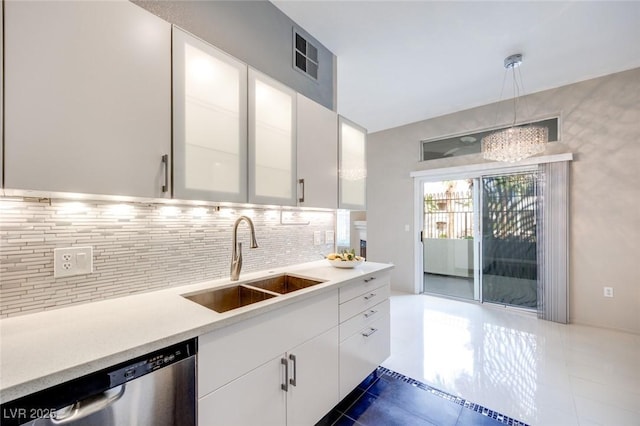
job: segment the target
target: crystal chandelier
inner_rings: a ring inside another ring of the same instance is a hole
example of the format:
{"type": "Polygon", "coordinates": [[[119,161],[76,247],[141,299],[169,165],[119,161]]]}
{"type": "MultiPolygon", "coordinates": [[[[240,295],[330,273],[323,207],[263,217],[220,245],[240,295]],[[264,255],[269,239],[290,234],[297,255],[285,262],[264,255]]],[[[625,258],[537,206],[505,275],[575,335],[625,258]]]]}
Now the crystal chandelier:
{"type": "Polygon", "coordinates": [[[514,54],[504,59],[505,74],[511,69],[513,78],[513,122],[511,127],[492,133],[482,139],[482,149],[483,157],[488,160],[511,162],[515,162],[542,152],[544,151],[548,140],[548,129],[545,127],[530,125],[524,125],[516,126],[517,106],[522,80],[520,76],[520,84],[516,78],[515,68],[519,66],[522,62],[522,54],[514,54]]]}

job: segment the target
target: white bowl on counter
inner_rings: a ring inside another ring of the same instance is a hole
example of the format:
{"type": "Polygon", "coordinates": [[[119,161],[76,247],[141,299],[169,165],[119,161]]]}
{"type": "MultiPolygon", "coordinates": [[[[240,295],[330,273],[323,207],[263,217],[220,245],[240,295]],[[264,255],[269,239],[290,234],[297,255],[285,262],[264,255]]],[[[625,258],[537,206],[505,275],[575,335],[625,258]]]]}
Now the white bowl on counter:
{"type": "Polygon", "coordinates": [[[327,259],[327,260],[333,267],[338,268],[354,268],[362,264],[365,260],[363,259],[359,260],[345,261],[340,259],[336,259],[332,260],[327,259]]]}

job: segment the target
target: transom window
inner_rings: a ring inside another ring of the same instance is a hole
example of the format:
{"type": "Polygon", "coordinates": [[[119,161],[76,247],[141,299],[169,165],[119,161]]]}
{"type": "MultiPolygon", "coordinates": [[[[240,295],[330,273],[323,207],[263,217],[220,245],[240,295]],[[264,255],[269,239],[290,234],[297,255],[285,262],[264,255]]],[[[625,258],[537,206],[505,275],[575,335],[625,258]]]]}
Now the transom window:
{"type": "MultiPolygon", "coordinates": [[[[421,156],[420,161],[425,161],[481,153],[481,141],[483,137],[500,129],[492,129],[474,133],[436,139],[426,140],[421,141],[421,156]]],[[[543,126],[548,128],[549,142],[555,142],[559,140],[559,130],[558,117],[530,123],[525,123],[515,127],[521,127],[529,125],[543,126]]]]}

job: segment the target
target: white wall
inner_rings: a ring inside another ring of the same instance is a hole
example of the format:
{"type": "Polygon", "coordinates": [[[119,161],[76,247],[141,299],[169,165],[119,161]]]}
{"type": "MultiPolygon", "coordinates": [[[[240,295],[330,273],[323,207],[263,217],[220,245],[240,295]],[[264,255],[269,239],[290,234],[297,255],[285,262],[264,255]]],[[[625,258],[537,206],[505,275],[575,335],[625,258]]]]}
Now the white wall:
{"type": "MultiPolygon", "coordinates": [[[[561,115],[561,142],[550,144],[546,153],[573,152],[575,159],[571,165],[570,292],[570,322],[624,330],[640,334],[640,277],[637,266],[640,249],[640,95],[640,69],[627,71],[530,95],[526,99],[529,115],[518,115],[521,120],[546,117],[556,114],[561,115]],[[603,298],[603,286],[614,286],[614,299],[603,298]]],[[[368,256],[370,260],[395,263],[391,284],[395,290],[414,292],[414,269],[413,236],[420,231],[413,228],[413,182],[409,175],[410,171],[481,162],[480,154],[419,163],[419,140],[474,131],[509,123],[508,106],[493,104],[370,134],[368,138],[368,256]],[[496,109],[504,115],[496,120],[496,109]]]]}

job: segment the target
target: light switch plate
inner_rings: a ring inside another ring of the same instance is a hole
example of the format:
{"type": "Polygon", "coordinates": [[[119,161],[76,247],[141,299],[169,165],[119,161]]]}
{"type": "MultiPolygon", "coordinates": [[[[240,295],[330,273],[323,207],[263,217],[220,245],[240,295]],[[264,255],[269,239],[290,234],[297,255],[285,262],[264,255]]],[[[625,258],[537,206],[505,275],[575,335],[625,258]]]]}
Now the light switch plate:
{"type": "Polygon", "coordinates": [[[322,235],[321,231],[314,231],[313,235],[314,239],[314,245],[321,245],[322,243],[322,235]]]}
{"type": "Polygon", "coordinates": [[[334,231],[325,231],[325,242],[326,244],[330,244],[334,243],[334,231]]]}
{"type": "Polygon", "coordinates": [[[88,274],[93,273],[93,252],[92,247],[71,247],[69,248],[62,248],[54,249],[54,277],[57,278],[88,274]]]}

